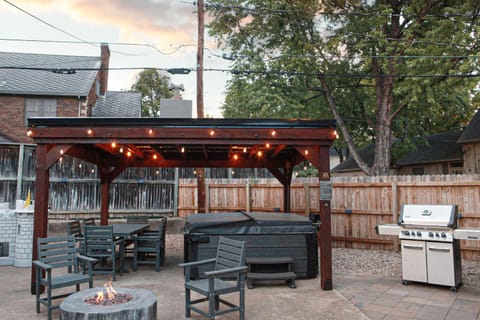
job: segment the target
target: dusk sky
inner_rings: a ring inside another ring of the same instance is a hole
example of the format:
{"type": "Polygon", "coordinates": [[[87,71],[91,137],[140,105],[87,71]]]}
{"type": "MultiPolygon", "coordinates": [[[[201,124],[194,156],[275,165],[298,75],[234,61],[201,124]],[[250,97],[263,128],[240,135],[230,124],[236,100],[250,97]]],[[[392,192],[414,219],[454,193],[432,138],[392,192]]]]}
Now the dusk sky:
{"type": "MultiPolygon", "coordinates": [[[[59,0],[0,0],[0,21],[2,21],[0,31],[0,51],[11,52],[96,56],[100,55],[100,42],[108,43],[111,51],[110,68],[140,68],[137,70],[109,70],[109,90],[129,89],[142,67],[169,68],[187,68],[196,69],[197,31],[196,5],[191,0],[59,0]],[[60,43],[55,41],[72,41],[80,43],[60,43]],[[38,42],[32,40],[46,40],[55,42],[38,42]]],[[[206,116],[221,117],[219,108],[224,100],[225,83],[229,75],[227,72],[204,71],[204,103],[206,116]]],[[[205,30],[206,38],[204,68],[230,69],[230,62],[221,58],[222,52],[208,36],[205,30]]],[[[193,100],[193,109],[196,110],[196,72],[192,72],[188,75],[171,75],[172,83],[184,84],[183,98],[193,100]]]]}

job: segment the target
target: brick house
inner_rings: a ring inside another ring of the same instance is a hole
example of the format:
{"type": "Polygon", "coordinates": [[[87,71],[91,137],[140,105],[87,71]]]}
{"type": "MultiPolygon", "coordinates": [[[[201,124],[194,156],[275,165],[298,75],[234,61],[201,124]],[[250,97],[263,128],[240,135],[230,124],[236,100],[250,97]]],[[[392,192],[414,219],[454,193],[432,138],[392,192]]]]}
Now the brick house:
{"type": "Polygon", "coordinates": [[[86,56],[52,55],[29,53],[22,53],[0,52],[0,116],[0,143],[32,143],[26,135],[27,118],[32,117],[88,117],[93,116],[114,117],[140,117],[141,103],[141,94],[126,92],[107,92],[110,51],[108,45],[103,44],[101,48],[101,55],[96,57],[86,56]]]}

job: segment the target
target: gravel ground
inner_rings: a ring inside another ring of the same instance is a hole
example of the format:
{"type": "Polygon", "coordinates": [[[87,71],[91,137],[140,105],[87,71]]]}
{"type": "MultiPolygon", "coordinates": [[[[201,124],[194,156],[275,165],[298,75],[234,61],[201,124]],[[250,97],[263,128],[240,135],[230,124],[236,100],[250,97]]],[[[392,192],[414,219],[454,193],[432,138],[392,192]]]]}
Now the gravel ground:
{"type": "MultiPolygon", "coordinates": [[[[401,263],[401,254],[392,251],[378,250],[348,249],[346,248],[334,248],[332,255],[334,271],[364,274],[374,274],[389,277],[402,278],[401,263]]],[[[480,263],[476,262],[471,262],[462,260],[462,277],[464,285],[480,288],[480,263]]]]}
{"type": "MultiPolygon", "coordinates": [[[[332,256],[333,262],[333,268],[334,272],[364,274],[381,275],[401,279],[401,258],[400,253],[390,251],[378,250],[351,249],[345,248],[333,248],[332,256]]],[[[462,261],[463,282],[465,286],[480,287],[480,262],[474,262],[462,261]]],[[[183,255],[183,234],[166,234],[166,250],[168,254],[177,255],[183,255]]]]}

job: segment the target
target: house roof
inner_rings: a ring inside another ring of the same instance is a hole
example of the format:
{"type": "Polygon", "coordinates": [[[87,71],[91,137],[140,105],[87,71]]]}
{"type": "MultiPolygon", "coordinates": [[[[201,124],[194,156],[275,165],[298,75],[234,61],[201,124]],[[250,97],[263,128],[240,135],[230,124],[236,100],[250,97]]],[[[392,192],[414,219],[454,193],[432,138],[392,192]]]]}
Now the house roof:
{"type": "MultiPolygon", "coordinates": [[[[456,142],[462,133],[461,131],[437,134],[426,137],[427,145],[416,143],[416,150],[410,151],[397,161],[394,164],[398,166],[404,166],[437,162],[453,161],[462,160],[462,146],[456,142]]],[[[351,156],[331,170],[333,172],[337,172],[359,170],[357,162],[351,156]]],[[[373,163],[374,155],[374,145],[370,144],[365,148],[359,151],[361,158],[371,167],[373,163]]]]}
{"type": "Polygon", "coordinates": [[[37,95],[60,96],[87,96],[96,77],[97,72],[101,65],[101,57],[55,55],[24,53],[0,52],[0,94],[37,95]],[[66,70],[71,69],[75,69],[77,73],[69,74],[56,73],[55,70],[66,70]]]}
{"type": "Polygon", "coordinates": [[[432,135],[426,138],[428,144],[426,145],[417,144],[415,150],[408,153],[398,160],[395,164],[399,166],[405,166],[410,165],[431,163],[435,162],[458,161],[462,160],[462,146],[456,142],[462,133],[460,130],[456,132],[450,132],[432,135]]]}
{"type": "Polygon", "coordinates": [[[118,91],[107,91],[106,95],[98,99],[96,104],[92,111],[92,117],[111,117],[132,118],[136,118],[141,117],[141,93],[128,92],[118,91]]]}
{"type": "Polygon", "coordinates": [[[460,143],[466,143],[471,142],[480,141],[480,109],[479,109],[461,135],[457,142],[460,143]]]}

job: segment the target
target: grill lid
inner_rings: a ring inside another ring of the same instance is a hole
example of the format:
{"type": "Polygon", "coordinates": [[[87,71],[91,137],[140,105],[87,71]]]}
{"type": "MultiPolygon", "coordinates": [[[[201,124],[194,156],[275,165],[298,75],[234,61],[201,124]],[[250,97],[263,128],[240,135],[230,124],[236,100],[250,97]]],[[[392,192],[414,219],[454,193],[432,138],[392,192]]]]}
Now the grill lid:
{"type": "Polygon", "coordinates": [[[442,227],[457,228],[458,209],[457,205],[433,205],[403,204],[401,210],[398,223],[400,225],[417,225],[431,227],[442,227]]]}

